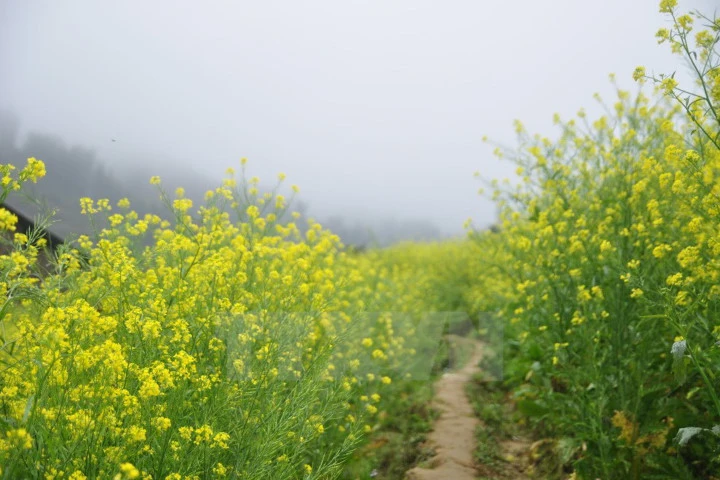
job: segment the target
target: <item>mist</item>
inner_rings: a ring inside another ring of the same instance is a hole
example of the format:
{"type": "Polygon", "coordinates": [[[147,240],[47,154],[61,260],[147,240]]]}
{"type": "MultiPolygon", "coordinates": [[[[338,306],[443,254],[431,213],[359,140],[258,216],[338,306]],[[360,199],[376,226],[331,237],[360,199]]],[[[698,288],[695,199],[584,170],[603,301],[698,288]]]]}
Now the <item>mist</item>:
{"type": "MultiPolygon", "coordinates": [[[[354,238],[384,238],[379,243],[462,235],[464,221],[471,216],[478,227],[491,226],[497,214],[491,201],[478,195],[477,170],[486,178],[512,177],[512,167],[495,159],[483,136],[508,146],[514,143],[513,119],[521,119],[530,132],[553,135],[552,116],[556,111],[567,119],[584,106],[590,115],[602,112],[591,97],[596,91],[611,102],[614,90],[606,76],[616,72],[620,88],[637,90],[630,73],[640,63],[652,71],[672,73],[680,61],[654,40],[654,31],[667,24],[654,0],[587,2],[570,0],[534,1],[404,0],[377,2],[315,0],[300,2],[266,1],[97,2],[89,0],[5,0],[0,5],[0,109],[16,132],[0,146],[1,162],[23,163],[17,156],[31,154],[47,162],[49,172],[62,170],[61,159],[25,151],[34,135],[52,136],[69,150],[81,148],[122,188],[132,189],[153,174],[198,190],[220,182],[226,167],[238,167],[241,156],[249,158],[248,172],[271,185],[280,171],[288,175],[288,184],[299,184],[301,206],[327,226],[354,238]]],[[[680,1],[680,8],[712,10],[713,0],[680,1]]]]}

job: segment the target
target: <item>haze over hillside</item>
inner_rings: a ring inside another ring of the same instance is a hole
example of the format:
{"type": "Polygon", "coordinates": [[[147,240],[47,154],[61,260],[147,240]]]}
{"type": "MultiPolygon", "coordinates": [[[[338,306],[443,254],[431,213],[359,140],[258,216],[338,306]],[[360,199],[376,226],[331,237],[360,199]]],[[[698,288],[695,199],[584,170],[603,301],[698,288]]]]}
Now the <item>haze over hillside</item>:
{"type": "MultiPolygon", "coordinates": [[[[114,202],[125,197],[130,198],[134,209],[141,213],[168,214],[160,199],[157,188],[149,184],[149,179],[156,174],[162,178],[164,189],[171,194],[178,187],[183,187],[186,196],[198,206],[202,204],[205,193],[218,187],[222,181],[222,172],[199,171],[191,165],[175,162],[168,158],[153,157],[151,163],[142,159],[147,158],[138,152],[126,161],[110,164],[90,148],[68,144],[56,135],[32,132],[22,138],[18,117],[7,112],[0,112],[0,162],[21,165],[30,155],[42,159],[46,164],[48,173],[46,177],[20,194],[11,197],[8,202],[31,217],[55,210],[51,231],[63,237],[72,238],[82,233],[90,233],[91,229],[88,219],[80,214],[79,197],[108,198],[114,202]]],[[[345,216],[315,217],[319,222],[340,236],[346,244],[358,246],[383,246],[405,240],[427,241],[447,237],[437,226],[426,220],[363,217],[355,212],[345,216]]],[[[293,210],[308,215],[313,215],[312,208],[300,197],[295,199],[293,210]]],[[[275,186],[265,186],[264,190],[271,191],[275,186]]],[[[289,184],[280,188],[288,191],[289,184]]]]}
{"type": "MultiPolygon", "coordinates": [[[[520,118],[532,133],[553,134],[552,115],[557,111],[566,119],[585,106],[590,117],[604,110],[591,99],[596,91],[612,104],[615,88],[606,79],[614,71],[622,88],[636,89],[630,75],[639,62],[667,72],[677,68],[677,61],[653,38],[657,28],[665,23],[655,0],[612,0],[600,3],[560,0],[545,1],[403,0],[384,2],[313,0],[300,2],[198,1],[150,2],[135,0],[108,3],[91,0],[3,0],[0,7],[0,108],[17,114],[20,125],[17,148],[23,148],[26,133],[58,136],[66,146],[82,145],[76,153],[106,166],[92,175],[144,176],[146,171],[159,170],[166,178],[215,182],[242,157],[248,157],[250,172],[271,184],[279,172],[287,173],[288,182],[299,185],[310,212],[321,219],[343,218],[337,230],[390,230],[389,238],[433,234],[433,225],[444,235],[463,235],[463,222],[470,216],[479,228],[494,223],[496,213],[491,201],[478,196],[477,170],[487,178],[514,178],[514,166],[493,159],[493,146],[482,142],[483,135],[502,144],[515,145],[512,121],[520,118]]],[[[716,8],[714,0],[686,0],[681,7],[716,8]]],[[[75,193],[93,191],[88,185],[75,193]]]]}

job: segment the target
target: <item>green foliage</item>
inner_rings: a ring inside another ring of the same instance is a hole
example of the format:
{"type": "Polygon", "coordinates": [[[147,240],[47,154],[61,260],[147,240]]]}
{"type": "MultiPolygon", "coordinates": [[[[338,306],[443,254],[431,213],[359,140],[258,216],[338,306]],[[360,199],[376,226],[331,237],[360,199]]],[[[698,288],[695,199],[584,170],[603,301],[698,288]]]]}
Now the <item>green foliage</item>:
{"type": "MultiPolygon", "coordinates": [[[[337,237],[312,221],[303,235],[294,222],[284,222],[290,200],[275,192],[260,194],[257,179],[246,180],[244,173],[238,180],[231,171],[222,186],[206,193],[206,203],[197,209],[182,189],[164,192],[159,178],[152,178],[167,209],[166,221],[154,213],[139,215],[126,198],[113,204],[107,199],[81,198],[79,208],[92,225],[108,225],[91,235],[80,235],[76,244],[58,247],[50,274],[40,276],[36,265],[45,240],[33,230],[27,234],[14,232],[18,217],[0,207],[0,227],[7,237],[6,254],[0,256],[0,475],[4,478],[156,478],[173,480],[203,478],[338,478],[353,453],[375,433],[387,433],[412,444],[400,457],[384,456],[388,471],[396,472],[417,456],[417,443],[429,426],[427,400],[445,317],[434,317],[431,312],[448,310],[441,297],[426,294],[437,280],[430,275],[434,261],[421,246],[408,256],[424,260],[405,263],[392,252],[374,251],[359,255],[345,252],[337,237]]],[[[44,175],[44,164],[32,158],[18,174],[10,164],[0,167],[5,193],[44,175]]]]}
{"type": "MultiPolygon", "coordinates": [[[[562,133],[556,141],[528,135],[518,122],[519,150],[501,154],[515,163],[521,184],[494,192],[502,211],[501,233],[478,237],[482,242],[496,241],[503,252],[487,263],[495,269],[486,271],[513,293],[496,303],[507,323],[507,384],[514,388],[518,409],[542,436],[567,439],[582,448],[566,449],[558,458],[571,465],[579,478],[710,478],[720,465],[719,449],[711,427],[720,424],[717,377],[720,367],[718,311],[720,307],[720,235],[720,149],[717,142],[720,131],[720,74],[718,56],[720,22],[698,14],[678,16],[673,2],[664,1],[661,7],[674,21],[673,29],[659,31],[659,38],[671,43],[673,50],[686,56],[697,75],[697,94],[679,85],[672,76],[647,77],[642,67],[635,71],[635,79],[654,79],[669,101],[657,100],[619,90],[616,103],[604,106],[608,114],[590,123],[582,111],[576,120],[556,121],[562,133]],[[684,427],[700,427],[704,441],[676,441],[684,427]],[[694,47],[689,34],[695,20],[704,22],[705,30],[696,33],[694,47]]],[[[475,297],[491,303],[481,288],[475,297]]]]}

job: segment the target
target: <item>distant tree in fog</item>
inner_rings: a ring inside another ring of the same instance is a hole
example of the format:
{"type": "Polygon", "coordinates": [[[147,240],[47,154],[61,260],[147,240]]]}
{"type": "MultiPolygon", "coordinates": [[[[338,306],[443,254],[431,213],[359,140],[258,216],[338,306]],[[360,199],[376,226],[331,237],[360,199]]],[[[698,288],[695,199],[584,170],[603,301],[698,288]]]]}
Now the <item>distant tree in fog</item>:
{"type": "MultiPolygon", "coordinates": [[[[161,175],[163,187],[171,197],[177,187],[183,187],[187,198],[191,198],[196,206],[202,205],[206,191],[217,187],[221,181],[207,176],[188,167],[178,167],[178,162],[166,158],[164,164],[153,157],[152,163],[133,158],[123,164],[137,165],[133,168],[124,167],[110,168],[93,149],[78,145],[69,145],[59,136],[31,131],[21,143],[19,138],[20,124],[17,116],[10,112],[0,110],[0,162],[23,165],[28,157],[35,157],[45,161],[48,175],[38,183],[27,188],[27,196],[13,194],[6,203],[30,217],[54,210],[56,222],[51,227],[52,232],[63,237],[73,237],[83,233],[91,233],[88,219],[80,213],[79,197],[108,198],[114,204],[122,198],[129,197],[133,209],[140,214],[153,213],[164,216],[168,213],[160,200],[155,186],[151,186],[148,181],[151,176],[161,175]]],[[[443,238],[442,232],[430,222],[423,220],[382,219],[360,220],[335,215],[317,219],[323,226],[340,236],[344,244],[359,247],[382,247],[404,240],[427,241],[443,238]]],[[[301,220],[295,222],[302,233],[307,230],[306,217],[311,209],[301,199],[295,199],[289,211],[279,220],[283,222],[295,221],[288,215],[292,210],[301,213],[301,220]]],[[[273,190],[270,188],[260,188],[261,192],[273,190]]]]}

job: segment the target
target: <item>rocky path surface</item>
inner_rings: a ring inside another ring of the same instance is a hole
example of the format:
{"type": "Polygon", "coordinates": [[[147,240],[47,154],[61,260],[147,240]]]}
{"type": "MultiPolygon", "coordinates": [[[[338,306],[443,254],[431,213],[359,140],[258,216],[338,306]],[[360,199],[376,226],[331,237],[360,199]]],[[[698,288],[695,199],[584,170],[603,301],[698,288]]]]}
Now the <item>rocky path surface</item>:
{"type": "Polygon", "coordinates": [[[479,370],[478,364],[482,357],[482,345],[478,342],[468,339],[460,339],[474,344],[470,360],[458,371],[445,373],[436,383],[433,407],[441,413],[434,425],[433,431],[428,435],[428,444],[436,454],[428,463],[426,468],[415,467],[407,472],[406,480],[474,480],[478,473],[473,462],[473,451],[475,447],[475,430],[479,422],[473,413],[473,409],[467,397],[465,389],[466,385],[479,370]]]}

